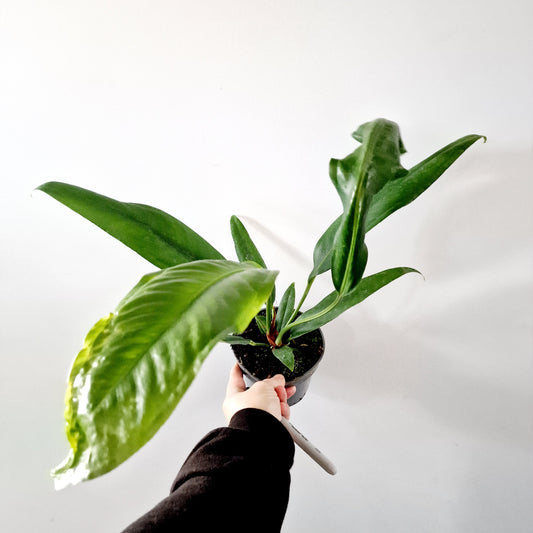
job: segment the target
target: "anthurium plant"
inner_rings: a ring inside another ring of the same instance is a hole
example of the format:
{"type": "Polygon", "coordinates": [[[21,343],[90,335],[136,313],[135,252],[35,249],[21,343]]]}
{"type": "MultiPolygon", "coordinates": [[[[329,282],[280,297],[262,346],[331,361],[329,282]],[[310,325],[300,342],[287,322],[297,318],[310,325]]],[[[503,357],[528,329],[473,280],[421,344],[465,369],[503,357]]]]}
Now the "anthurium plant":
{"type": "Polygon", "coordinates": [[[241,335],[254,319],[263,334],[262,345],[290,371],[294,366],[293,340],[319,328],[394,280],[416,270],[406,267],[397,267],[364,276],[368,253],[365,243],[365,234],[394,212],[416,199],[469,147],[483,136],[468,135],[449,144],[410,169],[401,166],[400,157],[405,151],[398,125],[384,118],[361,125],[352,136],[360,145],[343,159],[330,159],[329,175],[342,203],[342,212],[318,240],[313,255],[313,265],[302,294],[297,296],[294,282],[285,289],[276,306],[275,281],[277,272],[269,270],[241,221],[235,216],[229,221],[238,261],[228,260],[210,244],[186,225],[167,213],[146,205],[121,202],[73,185],[49,181],[38,188],[95,224],[152,263],[158,270],[146,275],[137,283],[112,312],[97,322],[87,334],[83,347],[73,362],[67,384],[65,419],[70,451],[65,461],[52,472],[57,487],[97,477],[113,469],[133,454],[152,437],[173,411],[195,377],[212,348],[221,341],[237,344],[259,344],[241,335]],[[316,277],[328,272],[331,276],[333,291],[311,308],[302,310],[316,277]]]}

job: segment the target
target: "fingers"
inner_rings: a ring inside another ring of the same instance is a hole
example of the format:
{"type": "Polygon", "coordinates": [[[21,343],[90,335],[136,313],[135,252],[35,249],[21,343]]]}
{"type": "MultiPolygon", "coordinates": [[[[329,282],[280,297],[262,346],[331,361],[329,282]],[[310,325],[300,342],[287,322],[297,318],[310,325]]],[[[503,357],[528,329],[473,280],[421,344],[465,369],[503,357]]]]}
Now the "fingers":
{"type": "Polygon", "coordinates": [[[273,385],[274,385],[276,393],[279,399],[283,416],[288,419],[289,411],[289,407],[286,401],[295,394],[296,390],[296,386],[285,387],[285,379],[283,375],[279,374],[271,378],[265,380],[262,382],[268,382],[273,385]]]}
{"type": "Polygon", "coordinates": [[[259,408],[271,413],[277,418],[283,417],[289,420],[290,414],[290,408],[287,402],[290,397],[294,395],[296,388],[293,386],[285,388],[286,382],[284,375],[279,374],[256,383],[247,391],[242,372],[238,364],[235,364],[231,370],[226,391],[226,397],[223,403],[223,409],[228,423],[235,411],[248,407],[252,407],[259,408]]]}
{"type": "Polygon", "coordinates": [[[272,385],[275,388],[279,386],[285,387],[285,379],[283,375],[281,374],[276,374],[276,375],[271,378],[270,378],[263,380],[263,383],[267,383],[272,385]]]}
{"type": "Polygon", "coordinates": [[[288,399],[295,394],[296,390],[296,386],[286,387],[282,385],[278,385],[275,389],[280,402],[280,406],[281,416],[286,419],[290,419],[290,407],[287,402],[288,399]]]}
{"type": "MultiPolygon", "coordinates": [[[[295,394],[296,390],[296,386],[285,387],[285,377],[281,375],[277,375],[273,378],[269,378],[272,380],[276,379],[280,384],[275,385],[275,389],[281,402],[286,401],[295,394]]],[[[264,380],[267,381],[269,380],[264,380]]]]}
{"type": "Polygon", "coordinates": [[[226,396],[230,396],[237,393],[244,392],[246,388],[242,372],[238,364],[236,363],[231,370],[229,378],[226,392],[226,396]]]}
{"type": "Polygon", "coordinates": [[[289,420],[290,418],[290,406],[285,402],[281,403],[280,404],[281,416],[286,419],[289,420]]]}
{"type": "Polygon", "coordinates": [[[288,397],[287,394],[286,390],[284,386],[277,386],[275,389],[275,390],[280,402],[286,402],[288,397]]]}

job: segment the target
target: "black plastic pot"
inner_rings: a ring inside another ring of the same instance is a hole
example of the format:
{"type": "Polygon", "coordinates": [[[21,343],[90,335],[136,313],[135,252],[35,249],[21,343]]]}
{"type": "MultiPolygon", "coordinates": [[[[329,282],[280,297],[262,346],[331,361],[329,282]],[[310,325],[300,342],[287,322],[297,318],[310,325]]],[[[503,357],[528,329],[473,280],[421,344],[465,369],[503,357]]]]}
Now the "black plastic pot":
{"type": "MultiPolygon", "coordinates": [[[[288,404],[292,406],[299,402],[305,395],[309,387],[312,375],[313,375],[322,359],[325,345],[324,338],[321,330],[316,330],[320,336],[321,353],[318,358],[311,367],[307,368],[301,375],[291,375],[286,382],[286,386],[296,386],[296,393],[288,400],[288,404]]],[[[243,373],[246,386],[249,387],[258,381],[266,378],[270,376],[257,376],[250,371],[242,361],[243,358],[236,352],[242,352],[246,349],[248,358],[254,356],[254,347],[250,346],[232,346],[232,350],[243,373]]],[[[304,349],[300,348],[301,355],[305,360],[305,353],[304,349]]]]}

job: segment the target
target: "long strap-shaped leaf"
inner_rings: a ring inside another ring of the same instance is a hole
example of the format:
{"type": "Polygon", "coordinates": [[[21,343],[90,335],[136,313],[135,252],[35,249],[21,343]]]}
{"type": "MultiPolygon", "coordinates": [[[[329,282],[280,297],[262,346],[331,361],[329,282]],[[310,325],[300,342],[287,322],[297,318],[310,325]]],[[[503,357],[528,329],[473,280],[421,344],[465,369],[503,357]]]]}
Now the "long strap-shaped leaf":
{"type": "Polygon", "coordinates": [[[65,462],[52,473],[58,487],[96,477],[108,472],[129,457],[151,438],[172,412],[196,375],[205,358],[216,343],[232,331],[238,333],[244,330],[270,294],[277,273],[248,264],[225,261],[199,261],[169,268],[145,277],[122,301],[115,312],[98,322],[88,334],[83,348],[73,363],[66,396],[66,428],[71,450],[65,462]]]}
{"type": "Polygon", "coordinates": [[[400,164],[400,155],[404,150],[399,131],[398,125],[385,119],[378,119],[360,126],[353,136],[363,144],[343,160],[332,159],[330,163],[330,176],[341,198],[344,209],[339,228],[334,238],[331,266],[333,283],[339,293],[344,294],[353,289],[361,279],[367,262],[367,252],[365,244],[365,220],[372,197],[382,189],[387,182],[407,172],[400,164]]]}
{"type": "Polygon", "coordinates": [[[327,296],[315,306],[301,315],[295,325],[290,331],[290,338],[296,338],[309,332],[319,328],[331,321],[348,309],[358,304],[371,295],[389,283],[408,273],[420,273],[416,270],[408,267],[395,267],[363,278],[355,288],[343,296],[339,301],[336,306],[324,314],[321,314],[338,298],[338,294],[335,290],[327,296]],[[299,320],[303,323],[298,324],[299,320]]]}
{"type": "Polygon", "coordinates": [[[435,182],[472,144],[481,139],[487,140],[484,136],[472,134],[463,137],[449,144],[410,169],[406,174],[394,180],[388,182],[372,199],[366,221],[366,231],[370,230],[394,212],[410,203],[414,200],[435,182]]]}
{"type": "Polygon", "coordinates": [[[164,268],[192,261],[206,259],[223,259],[222,255],[206,241],[186,225],[165,212],[147,205],[121,202],[77,186],[58,182],[48,182],[36,188],[46,193],[98,226],[159,268],[164,268]]]}
{"type": "MultiPolygon", "coordinates": [[[[231,233],[234,243],[236,253],[239,261],[253,261],[263,268],[267,268],[266,263],[255,245],[245,227],[237,216],[233,215],[230,220],[231,233]]],[[[269,330],[272,319],[273,305],[276,293],[274,286],[272,293],[268,299],[266,306],[265,320],[267,327],[269,330]]]]}
{"type": "Polygon", "coordinates": [[[248,261],[252,261],[265,268],[267,268],[265,262],[257,248],[253,242],[248,232],[237,216],[233,215],[230,220],[230,224],[231,232],[234,243],[237,256],[240,262],[248,261]]]}
{"type": "MultiPolygon", "coordinates": [[[[365,223],[365,231],[367,232],[394,212],[412,202],[436,181],[471,145],[480,139],[486,139],[482,135],[471,134],[463,137],[449,144],[410,169],[406,174],[389,182],[376,194],[372,198],[365,223]]],[[[341,223],[341,216],[331,224],[318,241],[314,251],[313,260],[314,264],[310,277],[314,277],[329,270],[334,247],[334,240],[341,223]]]]}

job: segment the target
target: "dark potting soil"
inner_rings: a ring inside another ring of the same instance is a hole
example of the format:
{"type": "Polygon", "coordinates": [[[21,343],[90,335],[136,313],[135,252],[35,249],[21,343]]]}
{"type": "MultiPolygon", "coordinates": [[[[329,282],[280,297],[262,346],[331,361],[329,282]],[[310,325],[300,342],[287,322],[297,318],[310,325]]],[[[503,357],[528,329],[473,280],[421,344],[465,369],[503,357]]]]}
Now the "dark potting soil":
{"type": "MultiPolygon", "coordinates": [[[[302,375],[318,362],[324,351],[323,337],[318,329],[291,341],[291,346],[294,350],[295,366],[292,372],[274,356],[269,346],[231,345],[238,362],[252,374],[260,380],[269,378],[277,374],[282,374],[288,382],[302,375]]],[[[241,336],[255,342],[266,343],[265,335],[260,331],[254,319],[241,336]]]]}

